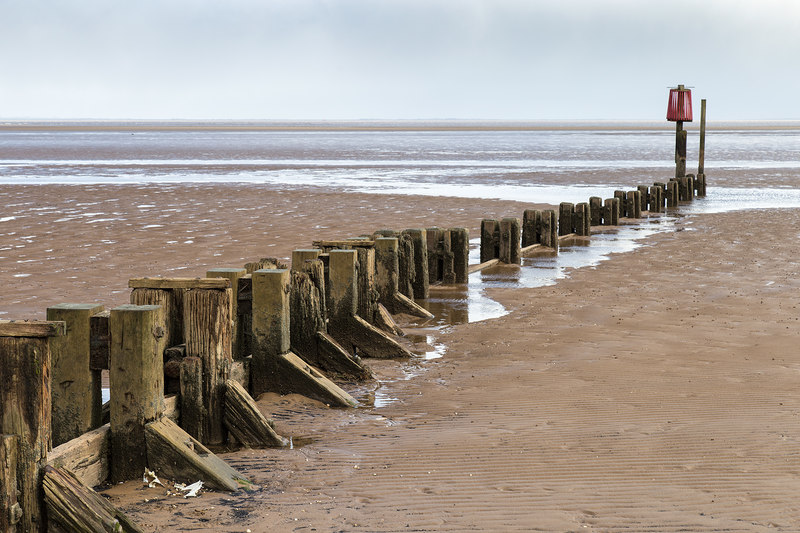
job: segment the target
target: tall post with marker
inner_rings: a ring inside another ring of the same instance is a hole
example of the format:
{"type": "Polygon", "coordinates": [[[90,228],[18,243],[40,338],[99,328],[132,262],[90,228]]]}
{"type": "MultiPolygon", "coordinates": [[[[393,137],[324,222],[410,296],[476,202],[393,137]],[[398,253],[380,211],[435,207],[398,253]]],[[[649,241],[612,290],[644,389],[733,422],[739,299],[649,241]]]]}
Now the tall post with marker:
{"type": "Polygon", "coordinates": [[[676,150],[675,157],[676,167],[675,178],[683,178],[686,174],[686,156],[687,132],[683,128],[683,122],[692,122],[692,111],[691,90],[679,84],[677,88],[670,89],[669,100],[666,120],[676,122],[676,150]]]}

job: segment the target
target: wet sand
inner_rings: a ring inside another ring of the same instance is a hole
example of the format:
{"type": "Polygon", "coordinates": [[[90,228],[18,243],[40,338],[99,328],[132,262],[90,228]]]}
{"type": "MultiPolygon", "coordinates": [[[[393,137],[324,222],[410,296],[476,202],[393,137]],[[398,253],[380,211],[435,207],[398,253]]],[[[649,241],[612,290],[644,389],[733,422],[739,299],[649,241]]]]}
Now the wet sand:
{"type": "MultiPolygon", "coordinates": [[[[184,499],[132,482],[109,488],[104,493],[150,531],[279,531],[797,531],[800,521],[796,496],[800,489],[797,465],[800,368],[796,345],[800,327],[797,231],[800,209],[695,215],[678,220],[677,231],[648,237],[645,246],[576,272],[553,286],[529,289],[494,289],[490,294],[512,311],[504,317],[448,328],[439,339],[447,348],[442,358],[424,361],[368,361],[383,384],[378,391],[384,406],[335,411],[300,397],[261,396],[258,406],[276,421],[277,431],[299,443],[294,449],[234,451],[224,458],[262,487],[253,494],[204,493],[199,499],[184,499]]],[[[25,299],[22,289],[13,289],[20,303],[2,309],[28,309],[35,315],[46,306],[44,283],[72,299],[91,294],[90,287],[65,283],[66,273],[88,277],[95,295],[113,287],[122,289],[129,275],[200,275],[206,267],[237,265],[258,255],[283,255],[315,238],[358,234],[380,226],[467,225],[473,231],[482,216],[521,215],[521,204],[464,200],[404,198],[287,192],[293,201],[242,199],[255,209],[226,227],[242,225],[242,239],[222,232],[223,206],[240,205],[216,190],[197,195],[197,217],[173,228],[145,228],[155,216],[127,220],[132,229],[108,239],[117,241],[95,263],[70,264],[87,253],[67,245],[75,238],[97,243],[97,231],[78,225],[62,236],[65,241],[39,279],[21,278],[39,298],[25,299]],[[311,207],[327,197],[342,207],[335,214],[303,209],[304,218],[280,211],[303,200],[311,207]],[[369,210],[375,205],[395,206],[398,214],[369,210]],[[164,239],[196,241],[184,247],[164,244],[164,239]],[[262,253],[265,243],[280,243],[262,253]]],[[[189,191],[140,188],[116,192],[116,205],[146,205],[181,200],[189,191]]],[[[367,404],[376,392],[369,385],[349,389],[367,404]]],[[[125,300],[127,290],[99,301],[125,300]]],[[[68,194],[66,189],[52,192],[51,201],[68,194]]]]}
{"type": "Polygon", "coordinates": [[[399,229],[418,227],[468,227],[472,236],[478,235],[481,218],[519,216],[530,204],[503,201],[343,193],[326,189],[234,185],[155,184],[118,186],[98,185],[36,186],[3,185],[0,193],[0,263],[0,281],[3,297],[0,306],[0,319],[45,319],[46,307],[60,303],[100,303],[109,308],[128,302],[127,279],[146,276],[201,277],[211,268],[238,267],[264,257],[290,258],[292,249],[310,247],[313,240],[350,238],[384,228],[399,229]]]}

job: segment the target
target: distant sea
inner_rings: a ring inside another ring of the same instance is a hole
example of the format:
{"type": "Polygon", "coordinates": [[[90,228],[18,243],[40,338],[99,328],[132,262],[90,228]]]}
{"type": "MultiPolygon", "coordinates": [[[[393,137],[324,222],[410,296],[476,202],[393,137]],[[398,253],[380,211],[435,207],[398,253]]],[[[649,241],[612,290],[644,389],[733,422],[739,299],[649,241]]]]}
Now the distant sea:
{"type": "MultiPolygon", "coordinates": [[[[585,201],[591,195],[609,197],[617,189],[666,180],[674,174],[674,123],[558,122],[536,123],[466,122],[88,122],[0,122],[0,184],[48,185],[57,184],[211,184],[244,183],[274,187],[320,187],[362,192],[494,198],[535,202],[585,201]]],[[[712,200],[702,209],[723,210],[725,206],[754,207],[800,207],[800,122],[709,124],[706,142],[705,168],[712,200]]],[[[688,172],[697,172],[699,136],[696,123],[689,126],[688,172]]]]}

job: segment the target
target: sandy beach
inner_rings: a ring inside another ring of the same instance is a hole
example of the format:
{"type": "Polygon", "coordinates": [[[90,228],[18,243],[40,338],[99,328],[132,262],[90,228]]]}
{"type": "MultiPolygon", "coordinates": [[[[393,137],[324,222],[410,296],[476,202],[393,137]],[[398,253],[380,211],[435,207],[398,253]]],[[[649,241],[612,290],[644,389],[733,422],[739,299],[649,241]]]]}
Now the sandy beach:
{"type": "MultiPolygon", "coordinates": [[[[501,318],[452,326],[437,334],[445,355],[433,360],[368,361],[380,383],[378,408],[371,405],[378,383],[345,386],[364,404],[356,410],[330,409],[302,397],[265,395],[258,400],[260,408],[295,445],[290,449],[242,450],[224,454],[226,460],[262,487],[258,492],[231,494],[209,491],[194,499],[183,499],[134,481],[105,489],[104,494],[150,531],[678,531],[790,531],[798,529],[797,468],[800,365],[795,359],[800,299],[795,231],[800,221],[799,210],[755,210],[679,217],[674,231],[648,237],[644,246],[591,267],[573,271],[556,285],[531,289],[495,289],[488,294],[511,312],[501,318]]],[[[528,205],[509,202],[346,194],[309,190],[256,190],[246,186],[190,187],[186,186],[88,187],[4,187],[6,203],[30,201],[51,209],[3,223],[3,231],[17,238],[35,234],[17,257],[53,257],[45,262],[14,263],[4,258],[4,318],[42,318],[47,305],[68,301],[97,301],[109,307],[127,302],[126,278],[145,275],[201,276],[207,268],[238,265],[261,256],[283,257],[314,239],[357,235],[381,227],[468,226],[474,235],[481,217],[519,215],[528,205]]]]}

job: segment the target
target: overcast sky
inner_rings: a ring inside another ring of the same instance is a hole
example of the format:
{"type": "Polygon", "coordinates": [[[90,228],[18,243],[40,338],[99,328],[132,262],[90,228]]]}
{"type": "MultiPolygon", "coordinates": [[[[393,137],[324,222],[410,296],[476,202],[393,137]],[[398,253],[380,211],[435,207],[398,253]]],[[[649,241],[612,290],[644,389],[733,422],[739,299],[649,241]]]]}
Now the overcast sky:
{"type": "Polygon", "coordinates": [[[692,87],[696,110],[702,97],[708,99],[709,119],[800,119],[800,1],[790,0],[233,0],[0,0],[0,118],[373,119],[664,120],[669,86],[683,83],[692,87]]]}

